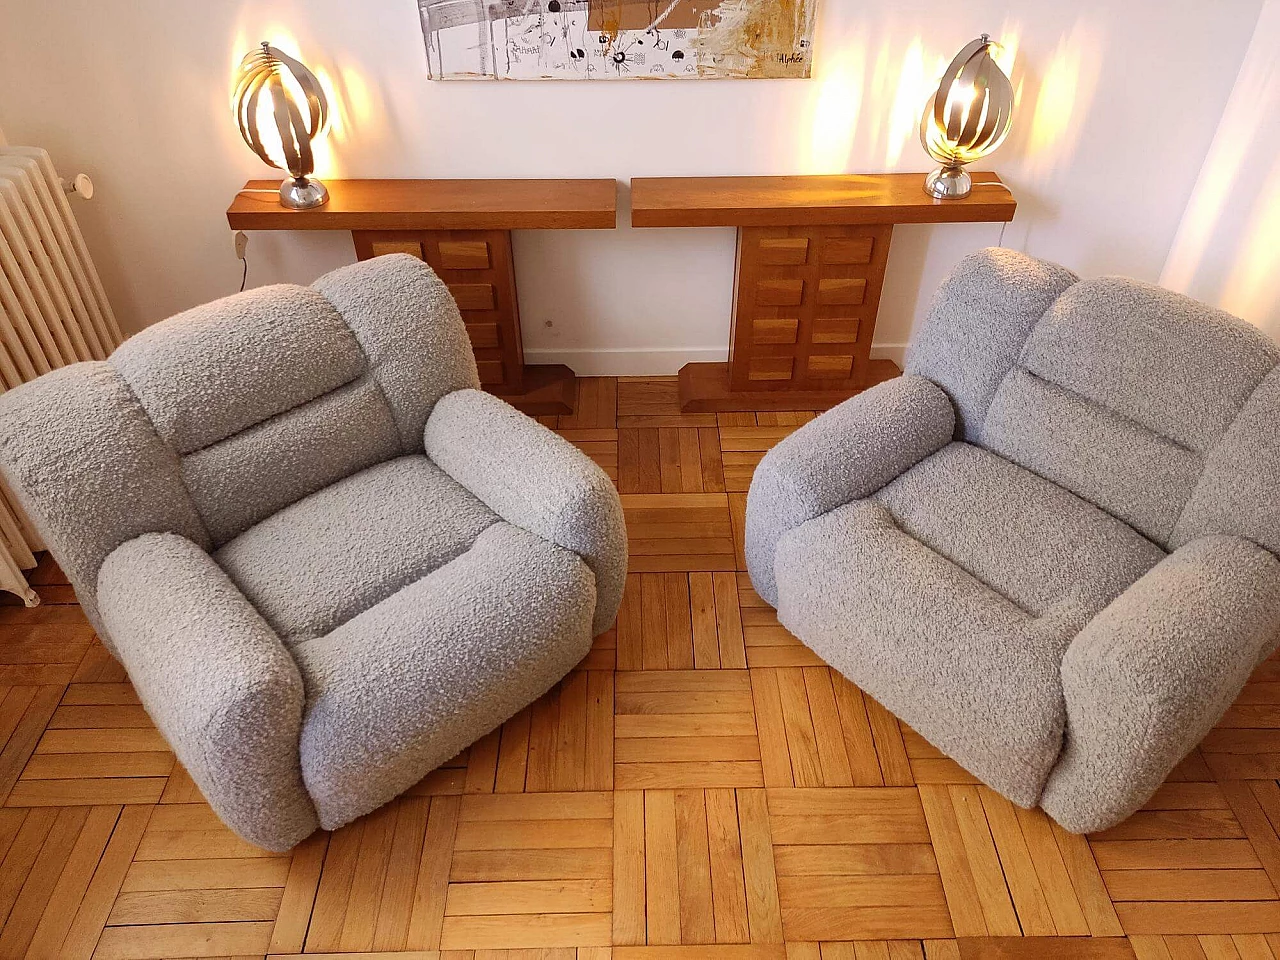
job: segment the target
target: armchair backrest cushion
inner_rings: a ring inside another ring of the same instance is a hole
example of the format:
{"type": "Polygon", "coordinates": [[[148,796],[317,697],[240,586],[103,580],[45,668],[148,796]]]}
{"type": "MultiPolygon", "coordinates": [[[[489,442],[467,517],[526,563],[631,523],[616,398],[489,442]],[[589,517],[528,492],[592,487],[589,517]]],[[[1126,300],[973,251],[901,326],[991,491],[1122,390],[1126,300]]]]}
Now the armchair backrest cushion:
{"type": "Polygon", "coordinates": [[[471,343],[456,303],[446,286],[424,262],[406,254],[394,254],[333,270],[311,285],[334,305],[354,334],[366,359],[370,379],[377,384],[391,411],[404,453],[421,452],[425,424],[438,399],[457,390],[479,387],[479,377],[471,343]]]}
{"type": "Polygon", "coordinates": [[[1202,457],[1222,436],[1258,384],[1280,360],[1280,350],[1266,335],[1228,314],[1183,295],[1148,284],[1117,276],[1081,281],[1062,294],[1035,325],[1022,351],[1020,365],[1037,377],[1079,395],[1202,457]]]}
{"type": "MultiPolygon", "coordinates": [[[[1078,281],[1061,268],[1009,250],[986,250],[965,259],[942,288],[908,358],[907,370],[935,379],[967,415],[963,436],[1070,490],[1122,520],[1168,550],[1202,533],[1227,532],[1251,538],[1280,540],[1280,523],[1261,495],[1246,505],[1237,492],[1258,459],[1254,452],[1271,423],[1259,408],[1280,415],[1280,379],[1266,397],[1260,387],[1280,364],[1280,347],[1255,328],[1181,294],[1116,276],[1078,281]],[[1232,502],[1234,524],[1215,503],[1232,502]]],[[[1272,464],[1280,463],[1280,435],[1270,426],[1272,464]]]]}
{"type": "Polygon", "coordinates": [[[1057,265],[1002,248],[990,248],[961,259],[935,296],[929,313],[914,335],[906,358],[905,372],[933,380],[950,396],[956,408],[957,438],[978,444],[990,403],[1005,376],[1017,361],[1029,333],[1057,297],[1077,281],[1076,275],[1057,265]]]}
{"type": "Polygon", "coordinates": [[[1275,554],[1280,555],[1280,405],[1280,367],[1270,373],[1253,393],[1222,438],[1208,453],[1204,470],[1174,530],[1170,546],[1175,549],[1201,536],[1217,533],[1239,536],[1259,544],[1275,554]]]}
{"type": "Polygon", "coordinates": [[[475,364],[458,310],[443,283],[420,261],[404,255],[358,263],[324,276],[310,288],[291,285],[263,287],[197,307],[153,326],[128,340],[109,358],[149,414],[159,436],[179,457],[185,483],[216,547],[282,508],[357,471],[401,454],[421,451],[424,424],[434,402],[448,391],[476,385],[475,364]]]}
{"type": "Polygon", "coordinates": [[[366,366],[357,341],[332,304],[320,294],[305,287],[283,284],[261,287],[190,309],[145,329],[125,341],[109,358],[146,409],[159,435],[179,456],[194,453],[345,385],[363,374],[366,366]]]}
{"type": "Polygon", "coordinates": [[[0,395],[0,470],[65,571],[96,628],[96,582],[101,563],[115,547],[143,533],[177,532],[205,549],[214,549],[285,506],[377,462],[423,450],[423,428],[439,397],[478,384],[476,365],[459,311],[447,289],[426,264],[404,254],[357,263],[329,273],[310,287],[274,285],[215,301],[154,325],[125,342],[107,361],[72,364],[0,395]]]}

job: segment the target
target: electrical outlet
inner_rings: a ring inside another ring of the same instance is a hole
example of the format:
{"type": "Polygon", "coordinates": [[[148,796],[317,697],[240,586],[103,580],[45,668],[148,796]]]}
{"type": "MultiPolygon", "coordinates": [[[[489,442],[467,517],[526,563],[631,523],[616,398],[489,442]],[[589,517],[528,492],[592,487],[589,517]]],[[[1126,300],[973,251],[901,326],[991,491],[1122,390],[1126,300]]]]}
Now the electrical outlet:
{"type": "Polygon", "coordinates": [[[240,260],[245,260],[249,239],[247,235],[244,231],[237,231],[234,235],[234,246],[236,258],[240,260]]]}

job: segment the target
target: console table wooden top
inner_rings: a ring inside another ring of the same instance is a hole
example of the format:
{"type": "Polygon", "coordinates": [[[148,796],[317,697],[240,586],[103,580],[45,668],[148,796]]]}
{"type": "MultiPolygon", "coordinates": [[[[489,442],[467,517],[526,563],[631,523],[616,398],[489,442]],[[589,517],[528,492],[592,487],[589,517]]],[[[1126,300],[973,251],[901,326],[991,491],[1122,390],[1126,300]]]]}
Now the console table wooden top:
{"type": "Polygon", "coordinates": [[[226,213],[232,230],[307,231],[350,231],[359,261],[386,253],[410,254],[427,262],[448,287],[457,302],[475,354],[481,385],[532,415],[572,413],[577,383],[572,369],[560,364],[525,364],[511,241],[511,230],[610,229],[616,226],[617,184],[612,179],[337,179],[327,181],[328,203],[308,210],[290,210],[278,201],[279,180],[252,180],[238,192],[226,213]]]}
{"type": "Polygon", "coordinates": [[[1012,221],[1017,206],[1013,195],[994,172],[973,172],[974,187],[969,197],[958,200],[936,200],[923,191],[924,173],[817,176],[688,177],[633,178],[631,182],[632,225],[636,227],[763,226],[842,224],[895,224],[1012,221]]]}
{"type": "Polygon", "coordinates": [[[692,362],[680,369],[679,390],[684,413],[748,410],[822,410],[901,372],[891,360],[870,356],[893,230],[896,225],[1011,221],[1017,204],[1009,189],[994,172],[974,172],[972,194],[960,200],[937,200],[924,192],[924,173],[793,176],[636,178],[631,181],[631,220],[634,227],[737,227],[738,239],[728,363],[692,362]]]}
{"type": "Polygon", "coordinates": [[[254,230],[499,230],[526,229],[610,229],[616,226],[616,181],[609,179],[338,179],[325,181],[330,200],[321,207],[299,211],[283,207],[275,194],[280,181],[252,180],[236,195],[226,214],[231,229],[254,230]]]}

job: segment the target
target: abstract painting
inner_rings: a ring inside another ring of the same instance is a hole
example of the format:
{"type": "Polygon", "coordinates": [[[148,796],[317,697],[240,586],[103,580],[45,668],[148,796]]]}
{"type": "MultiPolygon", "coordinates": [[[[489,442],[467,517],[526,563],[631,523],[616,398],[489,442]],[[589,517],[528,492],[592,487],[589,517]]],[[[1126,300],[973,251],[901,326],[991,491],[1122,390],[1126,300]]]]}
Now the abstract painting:
{"type": "Polygon", "coordinates": [[[810,77],[817,0],[418,0],[431,79],[578,79],[582,80],[797,78],[810,77]]]}

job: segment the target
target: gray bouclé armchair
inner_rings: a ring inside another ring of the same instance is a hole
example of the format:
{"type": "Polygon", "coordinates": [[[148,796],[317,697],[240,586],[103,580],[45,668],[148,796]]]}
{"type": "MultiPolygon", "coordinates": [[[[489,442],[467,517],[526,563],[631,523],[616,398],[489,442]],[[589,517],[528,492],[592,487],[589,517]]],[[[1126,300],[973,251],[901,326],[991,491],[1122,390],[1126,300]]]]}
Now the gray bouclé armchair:
{"type": "Polygon", "coordinates": [[[803,642],[991,787],[1023,807],[1041,806],[1068,831],[1106,829],[1139,808],[1223,714],[1255,667],[1275,649],[1280,632],[1280,349],[1254,328],[1182,295],[1121,278],[1081,280],[1060,266],[992,248],[964,259],[943,285],[908,354],[904,375],[854,397],[793,433],[764,457],[750,487],[746,518],[747,560],[754,587],[803,642]]]}
{"type": "Polygon", "coordinates": [[[285,850],[319,827],[334,829],[383,804],[548,690],[579,661],[616,616],[626,572],[626,541],[620,501],[606,474],[571,444],[479,388],[476,365],[460,314],[445,285],[419,260],[396,254],[338,269],[309,286],[263,287],[188,311],[138,333],[105,361],[73,364],[0,396],[0,468],[62,567],[101,639],[126,666],[144,706],[221,819],[244,838],[268,849],[285,850]]]}

